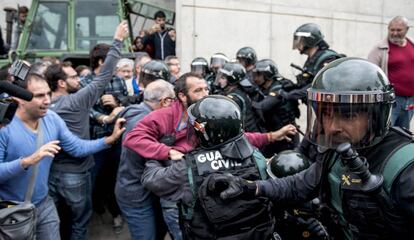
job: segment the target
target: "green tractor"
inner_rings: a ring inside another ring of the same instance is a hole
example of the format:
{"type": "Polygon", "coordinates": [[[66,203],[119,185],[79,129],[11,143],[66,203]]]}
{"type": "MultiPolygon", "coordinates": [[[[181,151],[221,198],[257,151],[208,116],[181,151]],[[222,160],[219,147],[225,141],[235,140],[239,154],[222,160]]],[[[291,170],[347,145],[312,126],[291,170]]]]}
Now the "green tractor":
{"type": "MultiPolygon", "coordinates": [[[[130,30],[130,38],[124,41],[124,52],[126,57],[132,57],[131,44],[140,31],[148,27],[152,23],[155,12],[161,10],[165,12],[167,25],[173,26],[175,18],[175,12],[172,6],[168,7],[167,0],[163,6],[151,5],[150,1],[128,0],[33,0],[22,32],[16,50],[10,51],[6,59],[0,59],[0,68],[17,59],[25,59],[32,62],[43,57],[55,57],[63,61],[71,61],[74,66],[83,64],[89,66],[89,50],[98,43],[111,43],[113,36],[115,30],[120,21],[125,19],[129,22],[130,30]]],[[[8,8],[9,14],[14,12],[8,8]]]]}

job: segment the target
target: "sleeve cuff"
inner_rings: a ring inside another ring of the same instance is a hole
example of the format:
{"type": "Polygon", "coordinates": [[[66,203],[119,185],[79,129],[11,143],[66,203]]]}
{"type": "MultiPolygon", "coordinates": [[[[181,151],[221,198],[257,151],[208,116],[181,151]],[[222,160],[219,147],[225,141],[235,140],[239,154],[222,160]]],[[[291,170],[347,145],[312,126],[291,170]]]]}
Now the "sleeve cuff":
{"type": "Polygon", "coordinates": [[[29,167],[25,169],[22,165],[23,157],[21,157],[15,161],[13,161],[10,167],[12,172],[21,173],[26,172],[30,166],[29,167]]]}

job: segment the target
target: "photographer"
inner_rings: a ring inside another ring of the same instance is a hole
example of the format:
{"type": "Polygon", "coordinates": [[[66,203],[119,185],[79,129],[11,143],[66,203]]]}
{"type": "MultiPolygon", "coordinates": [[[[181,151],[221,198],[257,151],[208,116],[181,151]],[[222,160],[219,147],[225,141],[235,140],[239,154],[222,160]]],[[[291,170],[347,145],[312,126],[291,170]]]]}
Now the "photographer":
{"type": "Polygon", "coordinates": [[[149,34],[143,38],[142,43],[144,47],[149,44],[153,46],[155,51],[154,59],[164,60],[166,57],[171,55],[174,56],[176,55],[175,50],[176,33],[175,29],[168,28],[167,29],[165,25],[166,21],[166,16],[163,11],[159,11],[155,13],[154,18],[155,23],[149,31],[149,34]]]}

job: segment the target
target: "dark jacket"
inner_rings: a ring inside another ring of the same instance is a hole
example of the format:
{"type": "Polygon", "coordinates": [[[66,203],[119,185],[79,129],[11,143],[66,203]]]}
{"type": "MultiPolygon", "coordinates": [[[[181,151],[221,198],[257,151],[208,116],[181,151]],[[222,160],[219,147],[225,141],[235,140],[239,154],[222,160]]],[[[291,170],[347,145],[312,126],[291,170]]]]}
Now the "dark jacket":
{"type": "MultiPolygon", "coordinates": [[[[410,235],[410,228],[414,223],[414,164],[412,163],[401,170],[399,174],[391,183],[391,187],[389,195],[391,206],[384,207],[381,198],[376,195],[364,194],[358,191],[351,192],[352,201],[349,201],[349,191],[345,191],[340,181],[335,185],[331,180],[333,175],[337,174],[340,170],[338,161],[340,161],[339,157],[334,155],[334,150],[328,150],[322,154],[320,158],[307,169],[295,175],[278,179],[273,179],[269,181],[259,181],[258,184],[260,195],[266,196],[277,202],[303,202],[319,196],[319,192],[323,198],[333,209],[342,208],[342,212],[356,215],[359,217],[345,217],[347,222],[343,223],[343,227],[345,232],[350,230],[355,232],[355,226],[363,240],[367,235],[371,239],[388,239],[393,238],[398,239],[405,238],[410,235]],[[333,196],[337,195],[333,191],[339,191],[343,193],[341,201],[338,205],[333,196]],[[388,216],[393,216],[393,220],[388,219],[388,216]],[[355,208],[360,207],[357,212],[355,208]],[[354,227],[349,226],[350,223],[354,227]]],[[[397,131],[391,130],[380,143],[369,148],[358,151],[360,155],[366,157],[369,164],[370,171],[375,174],[381,174],[386,171],[380,168],[383,160],[377,160],[386,158],[389,155],[397,153],[401,148],[395,148],[395,145],[401,145],[401,142],[408,142],[397,131]]],[[[413,162],[414,155],[408,156],[413,162]]]]}
{"type": "Polygon", "coordinates": [[[166,57],[171,55],[175,56],[176,52],[175,51],[175,41],[171,39],[170,35],[168,34],[169,30],[165,30],[165,31],[160,33],[156,32],[152,34],[148,35],[146,35],[143,39],[143,44],[145,47],[148,43],[149,44],[153,46],[155,51],[154,55],[154,59],[164,60],[165,58],[166,57]]]}
{"type": "MultiPolygon", "coordinates": [[[[115,187],[115,194],[117,198],[117,201],[121,201],[125,205],[132,207],[140,207],[143,205],[149,204],[153,201],[150,192],[143,187],[140,180],[145,167],[145,163],[146,159],[126,147],[122,147],[119,166],[117,176],[115,187]]],[[[129,131],[131,131],[140,120],[152,111],[152,108],[143,101],[140,105],[131,105],[122,111],[119,116],[126,119],[126,130],[123,135],[123,140],[129,131]]]]}

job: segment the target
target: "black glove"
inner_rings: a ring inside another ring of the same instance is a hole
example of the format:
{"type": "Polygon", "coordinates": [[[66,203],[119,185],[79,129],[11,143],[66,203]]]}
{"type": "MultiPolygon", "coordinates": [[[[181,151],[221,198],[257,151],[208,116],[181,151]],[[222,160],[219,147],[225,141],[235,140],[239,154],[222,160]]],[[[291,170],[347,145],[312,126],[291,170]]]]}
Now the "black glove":
{"type": "Polygon", "coordinates": [[[250,197],[254,197],[256,195],[256,191],[257,187],[255,182],[246,180],[228,173],[223,174],[217,174],[209,180],[208,185],[209,191],[213,191],[217,189],[223,189],[223,185],[225,186],[224,190],[220,193],[220,197],[224,200],[231,198],[234,198],[242,194],[250,197]]]}
{"type": "Polygon", "coordinates": [[[285,100],[289,99],[288,98],[288,94],[285,90],[281,89],[277,92],[277,94],[278,96],[285,100]]]}
{"type": "Polygon", "coordinates": [[[321,238],[322,239],[328,239],[329,237],[329,236],[325,228],[322,224],[321,222],[314,218],[310,218],[306,220],[305,223],[307,226],[307,230],[316,236],[321,238]]]}

